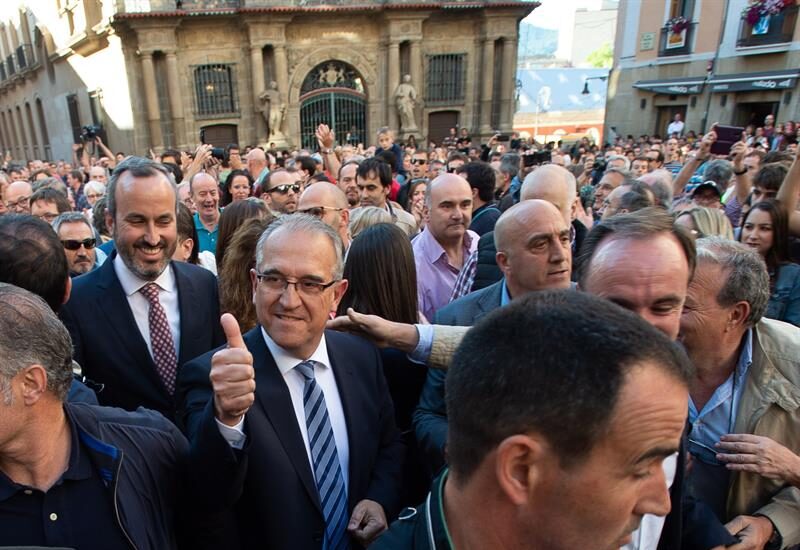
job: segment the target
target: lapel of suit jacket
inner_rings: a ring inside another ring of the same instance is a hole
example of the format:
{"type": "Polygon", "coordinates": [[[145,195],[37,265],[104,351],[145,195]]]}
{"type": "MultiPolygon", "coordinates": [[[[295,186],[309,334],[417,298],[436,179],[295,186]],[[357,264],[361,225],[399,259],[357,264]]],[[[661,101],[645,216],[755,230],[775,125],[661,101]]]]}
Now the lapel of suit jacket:
{"type": "Polygon", "coordinates": [[[106,318],[107,324],[117,335],[120,340],[140,365],[149,367],[140,369],[154,381],[154,386],[159,388],[167,395],[160,378],[156,371],[154,362],[136,322],[124,291],[116,275],[113,264],[116,254],[116,250],[102,265],[97,287],[100,291],[96,294],[97,306],[106,318]]]}
{"type": "Polygon", "coordinates": [[[491,285],[483,295],[478,299],[477,304],[480,311],[475,315],[473,324],[490,312],[500,307],[502,298],[503,278],[501,280],[491,285]]]}
{"type": "Polygon", "coordinates": [[[192,323],[192,312],[191,307],[201,299],[197,294],[193,281],[183,272],[178,262],[171,262],[176,282],[176,286],[178,293],[178,300],[181,330],[180,335],[178,363],[179,366],[195,357],[186,357],[188,342],[190,338],[194,333],[192,323]]]}
{"type": "Polygon", "coordinates": [[[322,512],[315,480],[309,462],[308,456],[297,421],[288,388],[263,338],[260,325],[258,325],[244,336],[246,346],[253,356],[256,385],[256,395],[260,405],[276,433],[285,451],[315,506],[322,512]]]}
{"type": "Polygon", "coordinates": [[[354,482],[354,477],[362,473],[364,469],[361,465],[361,453],[357,452],[359,445],[359,436],[363,436],[358,429],[360,420],[355,412],[355,403],[359,397],[356,393],[355,386],[352,380],[354,373],[351,360],[347,358],[345,343],[341,341],[342,335],[333,331],[325,330],[325,334],[328,353],[341,401],[348,433],[349,460],[348,475],[349,482],[348,493],[348,501],[351,495],[350,487],[357,486],[354,482]]]}

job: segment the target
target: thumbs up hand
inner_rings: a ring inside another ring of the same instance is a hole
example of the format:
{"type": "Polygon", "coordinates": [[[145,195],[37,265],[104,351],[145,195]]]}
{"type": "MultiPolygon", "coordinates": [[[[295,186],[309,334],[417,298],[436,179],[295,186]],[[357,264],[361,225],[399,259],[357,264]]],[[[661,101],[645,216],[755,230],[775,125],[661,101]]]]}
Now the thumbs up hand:
{"type": "Polygon", "coordinates": [[[214,394],[214,402],[216,418],[225,425],[235,426],[252,405],[255,399],[255,376],[252,356],[245,346],[238,323],[230,313],[224,313],[220,321],[228,343],[228,347],[215,353],[212,358],[211,364],[210,379],[214,394]]]}

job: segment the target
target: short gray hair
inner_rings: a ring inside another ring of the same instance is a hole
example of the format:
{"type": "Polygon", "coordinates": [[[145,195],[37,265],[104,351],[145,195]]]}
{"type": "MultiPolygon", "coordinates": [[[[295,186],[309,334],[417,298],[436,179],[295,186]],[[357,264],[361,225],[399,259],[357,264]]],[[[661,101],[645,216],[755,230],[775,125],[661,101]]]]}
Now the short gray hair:
{"type": "Polygon", "coordinates": [[[264,247],[270,236],[279,231],[291,233],[321,234],[329,238],[335,251],[336,259],[332,275],[334,279],[338,280],[342,278],[344,268],[342,240],[338,233],[328,225],[317,218],[306,214],[295,213],[295,214],[281,216],[269,225],[259,238],[256,249],[256,268],[260,271],[264,258],[264,247]]]}
{"type": "Polygon", "coordinates": [[[512,179],[518,175],[521,156],[516,153],[506,153],[501,157],[499,169],[501,173],[509,174],[512,179]]]}
{"type": "Polygon", "coordinates": [[[769,283],[769,277],[766,265],[756,251],[738,242],[717,236],[699,238],[696,243],[698,263],[702,261],[716,264],[727,271],[727,278],[716,298],[717,302],[723,306],[730,306],[741,301],[746,301],[750,306],[750,313],[745,322],[748,326],[752,326],[759,322],[765,314],[770,294],[769,283]]]}
{"type": "Polygon", "coordinates": [[[726,188],[733,174],[733,167],[730,161],[723,159],[717,159],[711,161],[708,163],[704,172],[704,180],[710,180],[721,186],[723,192],[726,188]]]}
{"type": "Polygon", "coordinates": [[[620,160],[624,161],[622,169],[626,170],[630,170],[630,161],[626,156],[619,155],[613,154],[615,155],[609,155],[606,159],[606,165],[610,164],[611,162],[616,160],[620,160]]]}
{"type": "Polygon", "coordinates": [[[84,189],[84,195],[91,191],[95,191],[97,193],[106,194],[106,185],[101,182],[95,180],[91,180],[85,184],[84,189]]]}
{"type": "Polygon", "coordinates": [[[632,186],[635,182],[633,175],[630,171],[624,169],[611,167],[605,170],[603,175],[614,174],[619,174],[623,179],[619,186],[632,186]]]}
{"type": "Polygon", "coordinates": [[[38,296],[28,291],[10,284],[0,283],[0,385],[6,404],[10,404],[11,396],[9,389],[9,381],[22,370],[34,364],[43,365],[47,375],[47,388],[54,393],[57,398],[63,401],[66,397],[72,381],[72,345],[69,333],[50,307],[38,296]]]}
{"type": "Polygon", "coordinates": [[[141,157],[130,156],[118,164],[108,181],[108,184],[106,189],[107,211],[111,218],[115,220],[116,212],[116,196],[115,198],[116,187],[119,179],[124,173],[129,172],[134,177],[149,177],[161,175],[170,183],[172,189],[175,194],[175,210],[177,215],[178,196],[175,184],[169,176],[170,172],[161,164],[147,158],[141,157]]]}
{"type": "Polygon", "coordinates": [[[66,223],[84,223],[89,228],[93,236],[95,232],[94,229],[86,217],[81,212],[66,212],[61,214],[52,222],[52,226],[57,235],[62,225],[66,223]]]}

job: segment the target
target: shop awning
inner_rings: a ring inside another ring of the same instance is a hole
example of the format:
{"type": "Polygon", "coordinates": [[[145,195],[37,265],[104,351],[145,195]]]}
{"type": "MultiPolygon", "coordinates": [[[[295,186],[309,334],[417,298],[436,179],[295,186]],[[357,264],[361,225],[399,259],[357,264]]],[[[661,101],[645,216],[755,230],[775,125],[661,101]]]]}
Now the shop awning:
{"type": "Polygon", "coordinates": [[[701,93],[705,82],[705,77],[689,77],[687,78],[681,78],[637,81],[633,85],[633,87],[644,90],[660,94],[677,95],[684,95],[697,94],[701,93]]]}
{"type": "Polygon", "coordinates": [[[800,69],[793,69],[789,70],[783,70],[753,73],[745,73],[722,75],[715,75],[710,79],[709,84],[711,92],[723,93],[745,91],[780,90],[790,89],[794,88],[800,75],[800,69]]]}

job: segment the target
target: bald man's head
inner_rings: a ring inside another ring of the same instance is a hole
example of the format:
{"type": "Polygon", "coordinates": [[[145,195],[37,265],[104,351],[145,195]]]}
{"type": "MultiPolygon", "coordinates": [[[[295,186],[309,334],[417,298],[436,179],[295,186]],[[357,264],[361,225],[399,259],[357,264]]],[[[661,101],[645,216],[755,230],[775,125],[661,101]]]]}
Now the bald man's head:
{"type": "Polygon", "coordinates": [[[346,246],[349,241],[348,231],[350,218],[347,198],[345,194],[338,186],[325,182],[318,182],[306,188],[300,197],[296,211],[317,217],[338,232],[346,246]]]}
{"type": "Polygon", "coordinates": [[[254,179],[258,178],[261,173],[267,165],[267,158],[265,152],[259,148],[253,148],[246,156],[247,170],[254,179]]]}
{"type": "Polygon", "coordinates": [[[493,233],[497,250],[497,262],[506,279],[506,283],[512,298],[531,291],[569,287],[572,261],[569,223],[564,219],[562,214],[551,202],[538,199],[529,199],[521,202],[508,209],[498,220],[493,233]]]}
{"type": "Polygon", "coordinates": [[[551,164],[538,167],[525,178],[521,190],[521,202],[534,199],[544,200],[554,205],[561,213],[566,223],[571,223],[577,215],[577,183],[575,177],[567,170],[560,166],[551,164]]]}

